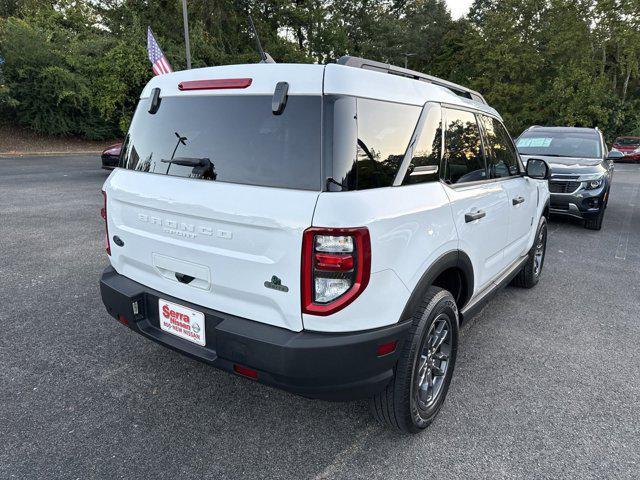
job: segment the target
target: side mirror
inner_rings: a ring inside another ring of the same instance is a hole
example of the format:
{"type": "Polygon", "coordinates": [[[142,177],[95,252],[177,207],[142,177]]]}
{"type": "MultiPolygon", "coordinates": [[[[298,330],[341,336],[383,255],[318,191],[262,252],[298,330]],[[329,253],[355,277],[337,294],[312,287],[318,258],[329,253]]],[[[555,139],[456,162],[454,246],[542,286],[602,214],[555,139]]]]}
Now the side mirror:
{"type": "Polygon", "coordinates": [[[531,178],[536,179],[544,180],[549,178],[549,174],[550,172],[548,164],[544,160],[535,158],[530,158],[527,163],[526,170],[526,175],[531,178]]]}
{"type": "Polygon", "coordinates": [[[624,153],[618,150],[611,150],[608,154],[607,159],[612,160],[614,160],[622,158],[625,156],[624,153]]]}

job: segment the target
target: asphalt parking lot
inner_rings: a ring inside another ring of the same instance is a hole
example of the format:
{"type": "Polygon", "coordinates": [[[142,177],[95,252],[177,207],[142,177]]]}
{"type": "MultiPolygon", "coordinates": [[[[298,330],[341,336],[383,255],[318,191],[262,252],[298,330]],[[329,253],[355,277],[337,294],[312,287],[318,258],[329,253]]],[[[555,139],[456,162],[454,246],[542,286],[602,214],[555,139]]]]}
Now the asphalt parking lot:
{"type": "Polygon", "coordinates": [[[640,462],[640,165],[617,165],[613,189],[602,232],[585,231],[576,221],[551,220],[548,253],[540,285],[531,290],[507,288],[464,328],[456,370],[447,401],[437,421],[422,435],[405,437],[385,430],[370,419],[366,402],[330,403],[302,399],[208,367],[137,336],[108,316],[99,297],[98,276],[108,261],[104,253],[100,187],[108,174],[98,168],[98,157],[0,158],[0,478],[318,478],[404,478],[639,478],[640,462]]]}

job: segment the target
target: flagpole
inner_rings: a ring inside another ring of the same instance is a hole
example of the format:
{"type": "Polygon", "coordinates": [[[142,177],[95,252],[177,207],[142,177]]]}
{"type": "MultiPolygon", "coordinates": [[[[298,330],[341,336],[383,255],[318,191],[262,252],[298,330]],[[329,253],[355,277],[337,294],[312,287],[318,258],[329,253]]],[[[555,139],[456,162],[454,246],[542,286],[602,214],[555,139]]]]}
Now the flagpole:
{"type": "Polygon", "coordinates": [[[186,55],[187,69],[191,69],[191,56],[190,52],[189,33],[186,0],[182,0],[183,19],[184,27],[185,46],[186,50],[186,55]]]}

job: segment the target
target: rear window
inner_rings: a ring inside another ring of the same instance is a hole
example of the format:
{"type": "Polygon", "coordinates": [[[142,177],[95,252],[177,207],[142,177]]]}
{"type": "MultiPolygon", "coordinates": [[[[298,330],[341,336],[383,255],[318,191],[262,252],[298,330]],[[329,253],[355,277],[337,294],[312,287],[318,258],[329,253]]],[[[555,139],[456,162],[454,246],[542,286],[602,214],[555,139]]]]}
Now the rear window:
{"type": "Polygon", "coordinates": [[[290,96],[282,115],[272,114],[272,96],[191,96],[163,98],[156,114],[148,114],[149,100],[144,99],[139,103],[123,148],[120,166],[128,169],[166,175],[262,186],[312,190],[321,190],[321,142],[322,100],[320,96],[290,96]]]}

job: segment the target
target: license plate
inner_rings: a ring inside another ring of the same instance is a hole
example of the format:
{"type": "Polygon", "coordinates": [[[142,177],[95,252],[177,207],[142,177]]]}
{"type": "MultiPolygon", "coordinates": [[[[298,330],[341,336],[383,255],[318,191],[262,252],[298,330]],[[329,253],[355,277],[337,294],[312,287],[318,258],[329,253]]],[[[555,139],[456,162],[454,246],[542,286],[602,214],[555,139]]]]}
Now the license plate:
{"type": "Polygon", "coordinates": [[[174,335],[202,346],[206,344],[205,333],[205,318],[203,313],[159,298],[159,319],[161,329],[174,335]]]}

